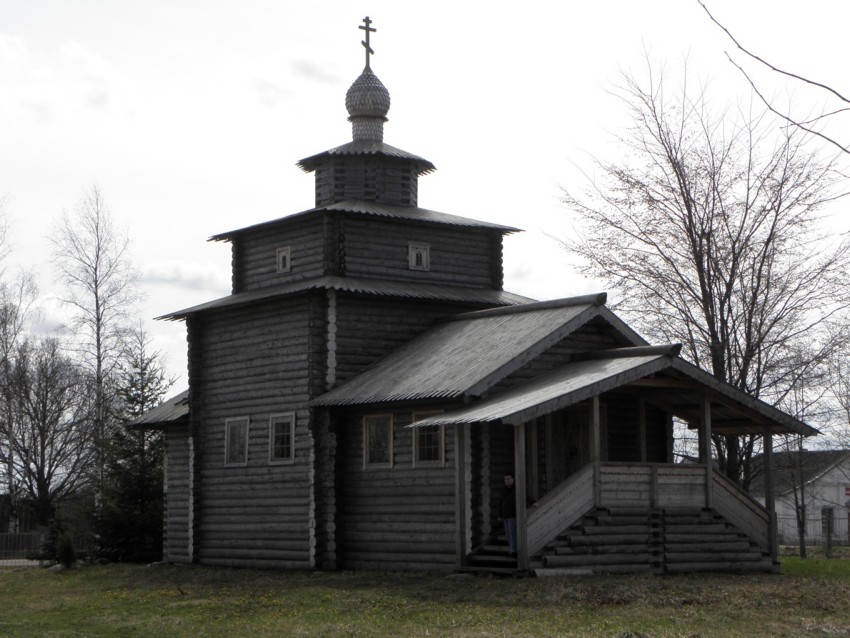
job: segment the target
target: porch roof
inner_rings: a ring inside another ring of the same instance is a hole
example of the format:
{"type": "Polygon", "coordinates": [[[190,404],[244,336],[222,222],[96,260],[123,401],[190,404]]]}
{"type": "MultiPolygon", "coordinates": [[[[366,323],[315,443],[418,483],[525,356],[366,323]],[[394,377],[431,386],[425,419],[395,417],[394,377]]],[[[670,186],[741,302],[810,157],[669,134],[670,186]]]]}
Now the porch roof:
{"type": "Polygon", "coordinates": [[[624,344],[644,344],[643,340],[604,307],[605,293],[467,313],[448,318],[427,332],[396,350],[361,374],[312,401],[311,406],[351,405],[413,400],[476,397],[595,317],[601,316],[620,332],[624,344]]]}
{"type": "Polygon", "coordinates": [[[550,413],[608,391],[631,386],[646,394],[648,402],[658,404],[675,415],[694,423],[698,418],[702,397],[707,395],[712,403],[712,429],[719,433],[761,433],[765,427],[775,433],[793,433],[808,436],[819,432],[799,420],[722,382],[678,357],[678,347],[627,348],[601,353],[596,357],[569,363],[547,374],[469,405],[415,422],[407,427],[497,422],[516,425],[550,413]]]}
{"type": "Polygon", "coordinates": [[[189,415],[189,391],[188,389],[164,401],[158,406],[149,410],[128,424],[132,427],[151,428],[157,428],[188,421],[189,415]]]}

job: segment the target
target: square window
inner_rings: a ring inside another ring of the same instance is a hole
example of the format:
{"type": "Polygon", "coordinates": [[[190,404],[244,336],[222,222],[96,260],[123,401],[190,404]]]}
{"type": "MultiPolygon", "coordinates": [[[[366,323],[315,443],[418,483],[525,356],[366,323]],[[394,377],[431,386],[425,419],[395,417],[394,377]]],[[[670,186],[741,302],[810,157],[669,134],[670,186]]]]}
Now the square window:
{"type": "Polygon", "coordinates": [[[226,420],[225,455],[225,465],[243,466],[247,464],[248,442],[248,433],[249,419],[246,417],[241,417],[226,420]]]}
{"type": "Polygon", "coordinates": [[[294,450],[295,416],[292,412],[286,414],[274,415],[270,417],[269,459],[270,463],[294,463],[294,450]]]}
{"type": "MultiPolygon", "coordinates": [[[[414,452],[413,459],[415,465],[432,465],[443,466],[445,462],[445,426],[434,425],[415,427],[413,440],[414,452]]],[[[421,413],[413,415],[413,422],[424,419],[437,413],[421,413]]]]}
{"type": "Polygon", "coordinates": [[[393,451],[393,418],[391,414],[365,416],[363,421],[364,437],[364,467],[391,467],[393,451]]]}
{"type": "Polygon", "coordinates": [[[291,246],[285,246],[277,249],[277,271],[283,273],[291,271],[291,246]]]}
{"type": "Polygon", "coordinates": [[[430,270],[430,245],[426,243],[416,242],[409,242],[409,269],[413,270],[426,271],[430,270]]]}

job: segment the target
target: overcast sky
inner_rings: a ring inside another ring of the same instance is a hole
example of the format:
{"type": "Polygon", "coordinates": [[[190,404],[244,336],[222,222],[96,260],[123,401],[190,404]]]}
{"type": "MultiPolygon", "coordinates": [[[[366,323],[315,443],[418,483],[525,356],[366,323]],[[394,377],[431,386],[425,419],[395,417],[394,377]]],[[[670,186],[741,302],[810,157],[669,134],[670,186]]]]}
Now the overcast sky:
{"type": "MultiPolygon", "coordinates": [[[[298,160],[352,139],[343,97],[365,63],[358,27],[366,14],[373,19],[373,69],[391,93],[392,103],[384,141],[431,160],[439,170],[420,181],[419,206],[526,229],[505,241],[506,289],[542,300],[597,291],[601,286],[576,276],[569,257],[551,237],[569,237],[572,225],[559,200],[560,186],[582,189],[580,168],[590,169],[590,157],[613,157],[619,152],[611,137],[626,124],[623,105],[609,93],[623,71],[642,69],[644,51],[676,73],[687,56],[694,77],[710,79],[712,100],[733,104],[747,93],[743,78],[724,57],[732,44],[709,20],[695,0],[614,0],[591,2],[424,2],[328,0],[143,0],[0,0],[0,192],[12,222],[12,262],[37,271],[42,285],[45,330],[61,325],[62,315],[51,300],[57,295],[46,236],[57,218],[74,207],[88,188],[97,183],[119,225],[129,234],[146,298],[140,312],[145,320],[229,293],[229,244],[207,243],[209,236],[313,207],[313,177],[294,166],[298,160]]],[[[848,88],[846,38],[850,7],[846,0],[706,0],[713,13],[750,47],[779,66],[848,88]]],[[[148,321],[148,328],[175,374],[185,375],[185,329],[182,323],[148,321]]],[[[767,78],[769,91],[784,95],[789,87],[777,78],[767,78]]],[[[797,91],[798,100],[815,99],[797,91]]]]}

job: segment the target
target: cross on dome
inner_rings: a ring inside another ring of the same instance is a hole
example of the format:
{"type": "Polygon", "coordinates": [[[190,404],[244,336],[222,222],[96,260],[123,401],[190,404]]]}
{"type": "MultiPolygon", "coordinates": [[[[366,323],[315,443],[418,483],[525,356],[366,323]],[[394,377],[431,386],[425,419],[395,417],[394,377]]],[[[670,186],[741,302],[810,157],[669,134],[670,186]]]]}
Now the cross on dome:
{"type": "Polygon", "coordinates": [[[357,28],[365,31],[365,40],[361,41],[361,43],[364,47],[366,52],[366,68],[370,68],[370,55],[374,55],[374,51],[370,45],[370,32],[376,32],[376,29],[371,27],[372,20],[367,16],[363,19],[364,25],[357,28]]]}

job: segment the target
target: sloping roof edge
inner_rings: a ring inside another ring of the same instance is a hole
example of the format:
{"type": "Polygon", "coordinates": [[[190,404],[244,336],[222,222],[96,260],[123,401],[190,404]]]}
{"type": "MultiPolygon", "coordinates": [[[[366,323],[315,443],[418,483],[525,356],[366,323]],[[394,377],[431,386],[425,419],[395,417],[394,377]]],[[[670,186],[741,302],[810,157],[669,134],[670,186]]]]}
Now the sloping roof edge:
{"type": "Polygon", "coordinates": [[[718,379],[696,366],[680,358],[676,358],[673,362],[673,368],[702,384],[772,421],[785,425],[791,432],[805,436],[810,436],[820,434],[818,430],[773,406],[742,391],[718,379]]]}
{"type": "Polygon", "coordinates": [[[486,303],[496,305],[517,305],[529,303],[534,300],[507,291],[481,288],[471,288],[411,282],[374,280],[359,278],[326,276],[318,278],[289,283],[230,295],[194,306],[156,317],[157,320],[181,320],[191,315],[206,311],[262,302],[289,295],[315,290],[330,290],[386,296],[477,303],[486,303]]]}
{"type": "Polygon", "coordinates": [[[421,175],[437,170],[434,164],[423,158],[380,141],[366,140],[355,140],[339,146],[320,152],[298,161],[297,166],[306,172],[310,172],[314,170],[323,158],[335,156],[380,155],[389,158],[414,162],[419,165],[416,174],[421,175]]]}
{"type": "Polygon", "coordinates": [[[600,359],[568,364],[521,385],[509,389],[461,408],[427,418],[406,427],[416,427],[432,425],[456,425],[485,422],[499,422],[514,425],[542,416],[667,368],[670,364],[670,358],[664,354],[638,356],[632,366],[627,363],[618,367],[617,371],[572,390],[563,391],[566,385],[576,378],[576,370],[602,368],[605,361],[600,359]]]}
{"type": "MultiPolygon", "coordinates": [[[[575,389],[558,393],[567,386],[568,379],[583,367],[592,370],[592,365],[578,367],[583,363],[596,363],[601,367],[613,359],[595,358],[568,364],[529,382],[457,409],[419,421],[407,427],[434,425],[456,425],[480,422],[500,422],[515,425],[560,409],[666,369],[673,369],[782,427],[778,432],[791,432],[807,436],[818,434],[816,429],[772,406],[726,384],[675,355],[679,351],[670,345],[662,348],[670,348],[666,354],[656,348],[634,348],[634,365],[597,379],[575,389]],[[658,350],[659,354],[652,356],[652,350],[658,350]]],[[[629,356],[629,349],[620,349],[616,356],[623,358],[629,356]]]]}
{"type": "Polygon", "coordinates": [[[188,389],[164,401],[158,406],[149,410],[128,424],[130,427],[151,428],[157,428],[188,421],[189,413],[189,406],[188,401],[189,391],[188,389]]]}
{"type": "Polygon", "coordinates": [[[407,207],[356,200],[346,200],[333,204],[309,209],[274,219],[217,234],[210,237],[208,241],[226,242],[241,234],[259,230],[310,215],[326,212],[347,213],[358,215],[396,219],[404,219],[418,222],[472,228],[492,229],[505,235],[520,232],[520,229],[466,217],[418,207],[407,207]]]}

